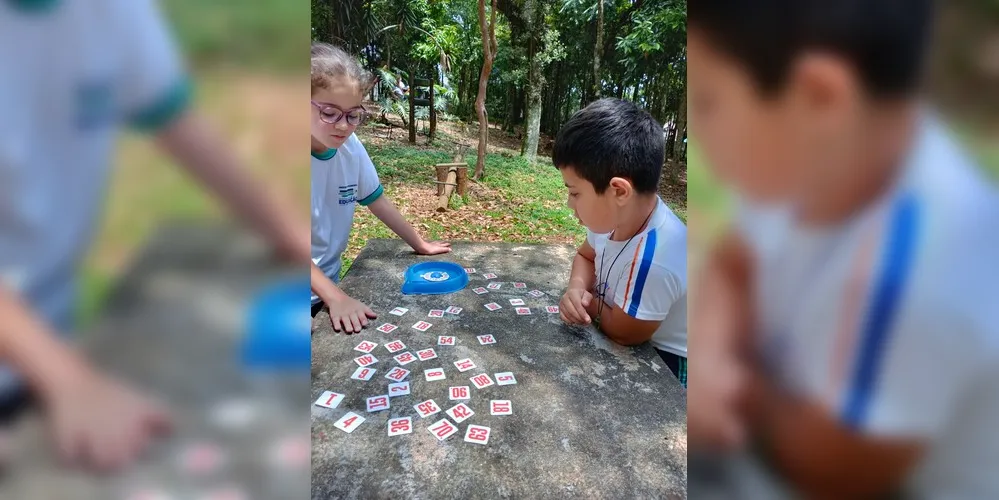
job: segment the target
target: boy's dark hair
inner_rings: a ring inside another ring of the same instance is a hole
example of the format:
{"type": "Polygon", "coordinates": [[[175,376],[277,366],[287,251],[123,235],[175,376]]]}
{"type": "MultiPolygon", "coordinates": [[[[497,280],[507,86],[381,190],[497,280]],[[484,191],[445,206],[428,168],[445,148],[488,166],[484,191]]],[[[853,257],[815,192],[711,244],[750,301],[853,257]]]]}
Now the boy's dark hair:
{"type": "Polygon", "coordinates": [[[663,128],[650,114],[630,102],[611,98],[606,98],[595,101],[573,115],[558,133],[553,148],[552,159],[555,166],[560,169],[570,167],[581,177],[591,183],[598,194],[603,194],[613,177],[629,178],[638,193],[648,194],[657,192],[665,154],[665,142],[663,128]]]}
{"type": "Polygon", "coordinates": [[[855,69],[867,94],[877,98],[892,98],[912,94],[919,89],[933,27],[934,0],[692,0],[688,5],[689,28],[705,36],[715,48],[736,60],[744,68],[764,95],[772,96],[779,92],[785,83],[794,60],[807,50],[822,50],[841,56],[855,69]]]}

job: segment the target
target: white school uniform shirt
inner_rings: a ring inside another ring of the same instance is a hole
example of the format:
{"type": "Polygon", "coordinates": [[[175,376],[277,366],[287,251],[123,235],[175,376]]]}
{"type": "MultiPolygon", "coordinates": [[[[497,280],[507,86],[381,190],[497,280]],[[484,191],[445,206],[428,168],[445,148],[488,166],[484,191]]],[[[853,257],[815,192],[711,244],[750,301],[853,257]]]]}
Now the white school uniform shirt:
{"type": "Polygon", "coordinates": [[[618,306],[630,316],[640,320],[661,322],[651,340],[654,347],[684,357],[687,351],[687,323],[686,226],[661,199],[657,199],[657,204],[647,226],[630,241],[610,241],[610,234],[600,234],[587,231],[587,240],[596,253],[597,292],[604,288],[604,301],[618,306]]]}
{"type": "MultiPolygon", "coordinates": [[[[323,271],[325,275],[335,282],[339,282],[339,275],[342,264],[341,257],[347,246],[356,205],[368,206],[379,198],[383,192],[376,170],[364,147],[356,135],[352,134],[340,148],[321,154],[313,153],[311,161],[311,228],[311,254],[313,263],[323,271]]],[[[317,303],[321,299],[312,293],[312,304],[317,303]]]]}
{"type": "Polygon", "coordinates": [[[917,498],[948,499],[999,498],[999,325],[999,195],[935,121],[927,115],[901,175],[892,188],[876,202],[844,223],[820,229],[797,226],[786,209],[743,204],[737,218],[741,234],[752,250],[760,353],[768,368],[786,389],[820,403],[846,426],[870,435],[913,438],[927,442],[928,452],[905,486],[917,498]]]}
{"type": "MultiPolygon", "coordinates": [[[[19,293],[32,309],[57,330],[64,332],[72,327],[76,300],[76,277],[79,264],[88,251],[102,205],[116,138],[124,123],[155,130],[180,115],[189,101],[189,80],[157,5],[153,0],[91,0],[85,1],[33,0],[0,0],[0,158],[0,284],[19,293]]],[[[12,383],[12,371],[0,365],[0,393],[12,383]]]]}

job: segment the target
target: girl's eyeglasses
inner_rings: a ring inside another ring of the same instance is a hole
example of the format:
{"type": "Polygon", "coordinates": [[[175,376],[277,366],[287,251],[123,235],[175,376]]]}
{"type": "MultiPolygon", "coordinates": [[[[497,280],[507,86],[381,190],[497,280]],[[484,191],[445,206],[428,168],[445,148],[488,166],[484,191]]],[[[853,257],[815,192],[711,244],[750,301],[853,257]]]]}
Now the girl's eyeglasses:
{"type": "Polygon", "coordinates": [[[367,116],[367,112],[362,108],[355,108],[345,111],[337,106],[331,104],[319,103],[315,101],[311,101],[312,105],[318,108],[320,120],[328,124],[335,125],[345,118],[348,124],[352,126],[357,126],[361,124],[367,116]]]}

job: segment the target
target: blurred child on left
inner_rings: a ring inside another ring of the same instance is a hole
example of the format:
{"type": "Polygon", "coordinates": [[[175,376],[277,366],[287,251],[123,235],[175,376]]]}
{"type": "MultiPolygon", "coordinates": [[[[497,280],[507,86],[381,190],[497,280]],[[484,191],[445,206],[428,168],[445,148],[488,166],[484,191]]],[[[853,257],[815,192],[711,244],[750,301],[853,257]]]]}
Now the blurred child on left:
{"type": "Polygon", "coordinates": [[[162,405],[99,370],[61,338],[73,328],[78,268],[89,247],[101,209],[115,142],[125,124],[150,134],[159,147],[219,197],[227,206],[258,229],[288,257],[304,264],[309,254],[304,223],[270,197],[262,185],[252,180],[225,140],[191,107],[190,80],[154,0],[104,0],[93,2],[23,1],[0,2],[0,90],[0,232],[0,364],[0,418],[9,419],[36,400],[49,418],[56,447],[66,461],[107,470],[119,468],[139,457],[158,433],[168,428],[169,419],[162,405]]]}

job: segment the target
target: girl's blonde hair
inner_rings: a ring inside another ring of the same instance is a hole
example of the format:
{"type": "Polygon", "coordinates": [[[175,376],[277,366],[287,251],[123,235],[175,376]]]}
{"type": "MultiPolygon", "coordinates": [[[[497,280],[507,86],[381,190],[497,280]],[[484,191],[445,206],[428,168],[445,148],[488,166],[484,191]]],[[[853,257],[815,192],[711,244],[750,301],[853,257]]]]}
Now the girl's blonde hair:
{"type": "Polygon", "coordinates": [[[355,58],[342,49],[327,43],[313,42],[311,48],[311,90],[313,94],[319,89],[331,90],[334,80],[345,79],[355,85],[358,91],[365,95],[374,83],[371,73],[364,69],[355,58]]]}

